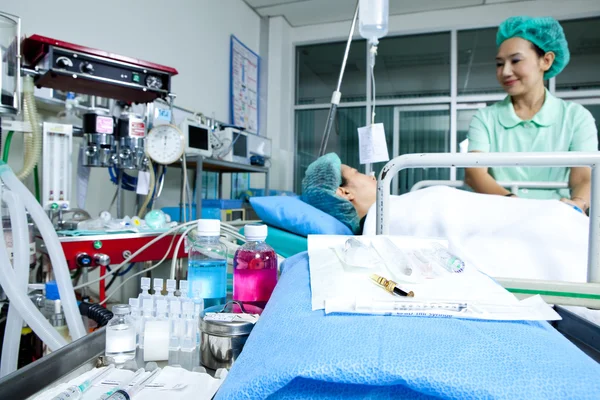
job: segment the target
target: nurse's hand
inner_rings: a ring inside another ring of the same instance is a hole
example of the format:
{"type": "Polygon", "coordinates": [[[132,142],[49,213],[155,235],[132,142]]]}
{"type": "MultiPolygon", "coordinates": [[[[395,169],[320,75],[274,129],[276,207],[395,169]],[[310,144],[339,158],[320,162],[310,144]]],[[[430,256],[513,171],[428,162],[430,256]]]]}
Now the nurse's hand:
{"type": "Polygon", "coordinates": [[[571,206],[577,210],[578,211],[582,213],[585,206],[586,205],[581,204],[578,201],[565,198],[561,198],[560,201],[565,203],[571,206]]]}

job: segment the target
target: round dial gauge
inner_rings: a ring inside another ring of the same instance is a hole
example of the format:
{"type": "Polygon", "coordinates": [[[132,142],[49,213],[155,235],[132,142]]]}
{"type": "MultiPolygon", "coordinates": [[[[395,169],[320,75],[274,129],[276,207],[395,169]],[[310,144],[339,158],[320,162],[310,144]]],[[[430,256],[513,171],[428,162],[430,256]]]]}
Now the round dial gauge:
{"type": "Polygon", "coordinates": [[[185,149],[185,138],[181,131],[176,127],[172,125],[158,125],[150,130],[146,138],[146,151],[149,157],[154,161],[160,164],[170,164],[179,160],[185,149]]]}
{"type": "Polygon", "coordinates": [[[161,89],[163,84],[160,78],[157,76],[152,75],[148,75],[146,79],[146,84],[149,88],[156,89],[161,89]]]}

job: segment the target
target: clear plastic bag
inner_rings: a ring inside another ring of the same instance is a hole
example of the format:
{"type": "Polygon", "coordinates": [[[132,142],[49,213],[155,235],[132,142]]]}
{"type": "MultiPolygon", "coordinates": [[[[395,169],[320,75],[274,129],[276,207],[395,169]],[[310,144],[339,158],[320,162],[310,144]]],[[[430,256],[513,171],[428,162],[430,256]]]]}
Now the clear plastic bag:
{"type": "Polygon", "coordinates": [[[393,243],[393,241],[387,237],[382,236],[373,240],[372,244],[385,264],[391,275],[394,279],[400,282],[407,282],[416,283],[423,280],[423,275],[420,267],[413,258],[412,254],[412,250],[408,250],[402,249],[393,243]]]}
{"type": "Polygon", "coordinates": [[[343,246],[338,246],[334,249],[345,270],[349,272],[365,272],[372,273],[384,266],[384,262],[373,247],[371,242],[366,243],[353,237],[346,241],[343,246]]]}

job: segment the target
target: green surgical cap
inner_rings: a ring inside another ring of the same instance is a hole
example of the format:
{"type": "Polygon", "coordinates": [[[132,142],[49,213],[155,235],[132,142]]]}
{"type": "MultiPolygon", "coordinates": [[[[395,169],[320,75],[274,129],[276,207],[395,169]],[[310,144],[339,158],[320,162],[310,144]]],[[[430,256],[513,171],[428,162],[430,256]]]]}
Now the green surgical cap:
{"type": "Polygon", "coordinates": [[[533,43],[545,52],[553,52],[555,55],[555,59],[549,70],[545,72],[544,76],[545,80],[554,77],[560,73],[565,67],[569,63],[570,55],[567,41],[562,28],[558,21],[549,17],[543,17],[535,18],[524,16],[517,16],[505,20],[500,26],[497,33],[496,42],[498,47],[506,40],[515,37],[519,37],[533,43]]]}
{"type": "Polygon", "coordinates": [[[330,153],[322,156],[309,165],[302,183],[302,200],[339,220],[351,229],[354,234],[358,233],[360,223],[358,215],[354,207],[351,202],[335,193],[342,183],[341,166],[341,159],[334,153],[330,153]]]}

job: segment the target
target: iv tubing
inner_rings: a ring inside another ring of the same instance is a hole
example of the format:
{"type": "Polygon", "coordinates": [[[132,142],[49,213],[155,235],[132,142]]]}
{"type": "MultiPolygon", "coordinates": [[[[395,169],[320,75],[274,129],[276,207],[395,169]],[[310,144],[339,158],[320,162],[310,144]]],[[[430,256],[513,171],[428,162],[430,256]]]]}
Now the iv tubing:
{"type": "Polygon", "coordinates": [[[159,262],[148,268],[142,270],[132,275],[120,283],[111,293],[107,295],[105,299],[98,304],[103,305],[108,301],[108,299],[111,297],[123,286],[131,279],[134,277],[145,273],[160,266],[165,260],[170,252],[174,242],[176,236],[173,236],[167,251],[163,257],[159,262]]]}
{"type": "MultiPolygon", "coordinates": [[[[17,290],[22,290],[22,293],[27,293],[29,274],[29,240],[27,222],[27,218],[24,206],[12,192],[6,190],[3,194],[10,213],[11,228],[13,240],[13,269],[18,280],[15,283],[17,290]]],[[[2,355],[0,363],[0,377],[5,376],[17,370],[20,340],[23,321],[16,308],[10,306],[9,308],[2,350],[2,355]]]]}
{"type": "Polygon", "coordinates": [[[181,236],[178,241],[174,252],[171,265],[170,278],[171,279],[175,279],[176,265],[177,260],[178,262],[177,255],[181,244],[185,238],[189,233],[191,230],[196,229],[196,225],[192,225],[194,226],[189,227],[181,236]]]}
{"type": "Polygon", "coordinates": [[[7,161],[8,163],[8,158],[11,144],[12,138],[14,132],[13,131],[9,131],[6,138],[5,142],[5,146],[3,152],[2,161],[6,163],[7,161]]]}
{"type": "MultiPolygon", "coordinates": [[[[55,230],[43,209],[30,192],[14,174],[6,164],[2,163],[0,166],[0,177],[7,187],[14,192],[25,206],[29,212],[44,240],[53,268],[54,275],[57,282],[60,297],[70,333],[74,341],[86,335],[86,333],[77,305],[72,283],[64,254],[55,230]]],[[[64,338],[61,342],[65,343],[64,338]]]]}
{"type": "MultiPolygon", "coordinates": [[[[117,273],[119,269],[126,265],[130,263],[133,259],[155,243],[167,236],[172,235],[175,237],[181,228],[195,224],[197,224],[197,221],[192,221],[187,223],[178,225],[163,233],[150,241],[140,248],[120,264],[115,267],[111,267],[112,270],[96,279],[87,282],[74,287],[74,291],[82,288],[99,282],[104,279],[108,276],[117,273]]],[[[170,248],[165,254],[165,258],[169,255],[170,248]]]]}
{"type": "Polygon", "coordinates": [[[352,39],[355,29],[356,21],[358,17],[359,7],[359,1],[357,1],[355,12],[353,18],[349,35],[347,41],[344,55],[336,89],[332,96],[331,104],[327,120],[318,155],[319,157],[325,154],[331,130],[335,120],[337,109],[341,98],[341,94],[340,90],[348,56],[352,39]]]}
{"type": "Polygon", "coordinates": [[[24,82],[23,90],[24,98],[24,112],[25,120],[30,122],[32,132],[30,137],[29,134],[25,134],[25,138],[24,142],[25,146],[24,162],[23,167],[16,175],[17,178],[22,181],[31,174],[37,164],[41,155],[42,142],[42,138],[36,105],[34,95],[34,87],[33,78],[30,76],[25,76],[23,80],[24,82]]]}

